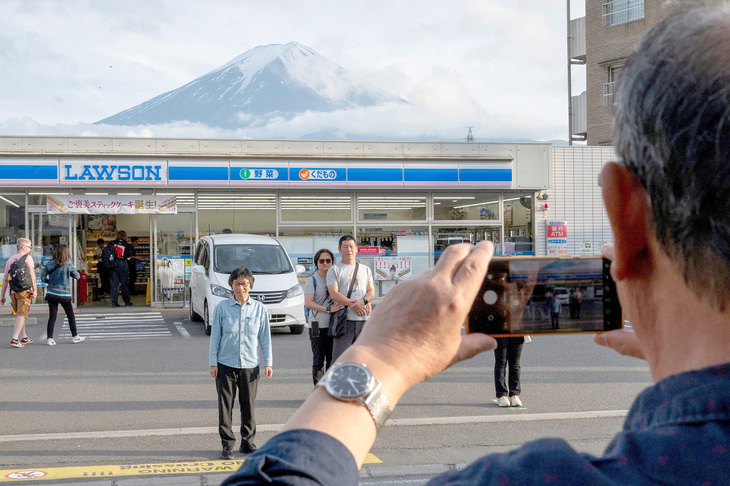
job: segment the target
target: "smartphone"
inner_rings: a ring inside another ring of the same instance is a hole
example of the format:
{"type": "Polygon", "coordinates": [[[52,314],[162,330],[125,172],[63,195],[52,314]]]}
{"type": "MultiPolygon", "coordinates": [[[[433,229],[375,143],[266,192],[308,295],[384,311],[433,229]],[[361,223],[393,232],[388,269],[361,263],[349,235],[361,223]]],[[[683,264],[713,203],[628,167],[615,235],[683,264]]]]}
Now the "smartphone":
{"type": "Polygon", "coordinates": [[[466,320],[466,333],[483,333],[500,337],[542,334],[594,333],[623,328],[623,316],[614,283],[610,275],[610,261],[601,257],[559,257],[555,258],[531,257],[493,258],[488,268],[487,274],[466,320]]]}
{"type": "Polygon", "coordinates": [[[311,324],[311,337],[316,338],[320,336],[319,322],[317,321],[312,321],[311,324]]]}

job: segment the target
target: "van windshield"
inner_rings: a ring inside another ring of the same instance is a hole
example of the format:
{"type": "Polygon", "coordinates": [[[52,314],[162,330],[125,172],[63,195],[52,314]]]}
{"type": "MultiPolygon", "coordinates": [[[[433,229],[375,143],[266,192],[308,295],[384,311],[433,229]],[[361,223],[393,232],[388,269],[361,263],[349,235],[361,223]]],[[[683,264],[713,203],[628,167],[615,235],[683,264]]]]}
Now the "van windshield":
{"type": "Polygon", "coordinates": [[[281,274],[293,271],[291,264],[286,254],[280,246],[272,245],[240,244],[232,244],[228,245],[215,245],[214,250],[214,268],[217,273],[229,274],[237,268],[246,267],[254,274],[281,274]]]}

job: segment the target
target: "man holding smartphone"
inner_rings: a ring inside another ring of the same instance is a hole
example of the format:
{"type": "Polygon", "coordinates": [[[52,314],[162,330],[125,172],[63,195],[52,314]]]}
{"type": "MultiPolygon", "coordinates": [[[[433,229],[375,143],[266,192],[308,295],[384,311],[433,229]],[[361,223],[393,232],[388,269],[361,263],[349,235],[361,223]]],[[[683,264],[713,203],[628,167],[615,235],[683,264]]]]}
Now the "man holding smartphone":
{"type": "MultiPolygon", "coordinates": [[[[651,30],[623,67],[619,81],[614,143],[621,161],[606,163],[601,173],[602,193],[614,236],[614,246],[605,249],[622,306],[635,331],[617,330],[595,336],[595,341],[627,355],[646,359],[655,383],[636,398],[623,427],[600,457],[577,452],[563,439],[544,439],[526,443],[512,452],[488,455],[463,469],[450,471],[433,479],[430,484],[490,485],[503,484],[617,485],[634,484],[727,484],[730,460],[730,170],[730,4],[676,12],[651,30]]],[[[359,468],[375,439],[378,430],[405,391],[453,364],[495,347],[494,339],[484,334],[461,335],[461,326],[483,280],[495,247],[489,242],[448,247],[434,268],[396,287],[380,302],[356,343],[345,352],[321,380],[336,386],[319,387],[262,450],[251,456],[224,485],[253,484],[263,476],[275,475],[277,484],[357,485],[359,468]],[[317,450],[317,455],[301,453],[306,450],[317,450]]]]}

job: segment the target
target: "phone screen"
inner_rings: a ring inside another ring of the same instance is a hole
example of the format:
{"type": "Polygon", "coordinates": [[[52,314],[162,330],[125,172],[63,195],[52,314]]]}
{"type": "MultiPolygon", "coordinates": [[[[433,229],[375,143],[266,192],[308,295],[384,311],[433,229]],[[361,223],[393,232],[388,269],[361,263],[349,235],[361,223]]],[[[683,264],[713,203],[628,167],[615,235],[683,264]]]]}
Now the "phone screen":
{"type": "Polygon", "coordinates": [[[515,336],[529,334],[592,333],[620,329],[623,325],[623,317],[613,281],[610,276],[610,262],[600,257],[539,258],[496,258],[491,261],[484,281],[467,317],[466,328],[468,333],[478,332],[499,336],[515,336]]]}

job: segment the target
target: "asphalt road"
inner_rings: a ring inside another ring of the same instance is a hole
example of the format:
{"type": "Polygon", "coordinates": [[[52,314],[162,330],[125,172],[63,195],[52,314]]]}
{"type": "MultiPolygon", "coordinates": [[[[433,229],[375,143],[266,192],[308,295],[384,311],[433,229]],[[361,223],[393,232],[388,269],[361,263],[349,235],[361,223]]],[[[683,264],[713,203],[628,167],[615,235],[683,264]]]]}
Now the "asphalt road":
{"type": "MultiPolygon", "coordinates": [[[[114,326],[90,322],[85,325],[94,338],[73,346],[61,331],[56,333],[57,346],[49,347],[38,341],[20,350],[0,345],[0,409],[3,427],[0,437],[0,483],[7,482],[6,471],[75,467],[94,471],[100,466],[219,461],[220,445],[216,430],[217,414],[215,387],[207,366],[208,342],[201,325],[188,320],[186,311],[162,311],[161,319],[142,314],[150,309],[135,309],[116,332],[103,334],[114,326]]],[[[636,394],[652,382],[646,364],[594,345],[591,336],[538,337],[524,347],[522,358],[522,409],[500,409],[493,401],[492,353],[483,354],[413,388],[403,398],[371,451],[380,463],[367,464],[361,473],[362,484],[421,484],[434,473],[469,462],[484,454],[510,449],[532,439],[546,436],[563,437],[580,450],[598,455],[621,426],[625,414],[636,394]]],[[[263,444],[312,391],[308,336],[278,332],[274,334],[274,378],[260,381],[257,403],[258,443],[263,444]]],[[[117,486],[140,484],[203,484],[217,484],[226,474],[214,474],[117,479],[117,486]]],[[[41,484],[113,484],[88,473],[80,479],[31,481],[41,484]]],[[[8,343],[13,328],[0,326],[0,342],[8,343]]],[[[31,337],[38,338],[45,331],[42,324],[28,326],[31,337]]],[[[44,322],[43,314],[36,314],[39,322],[44,322]]]]}

